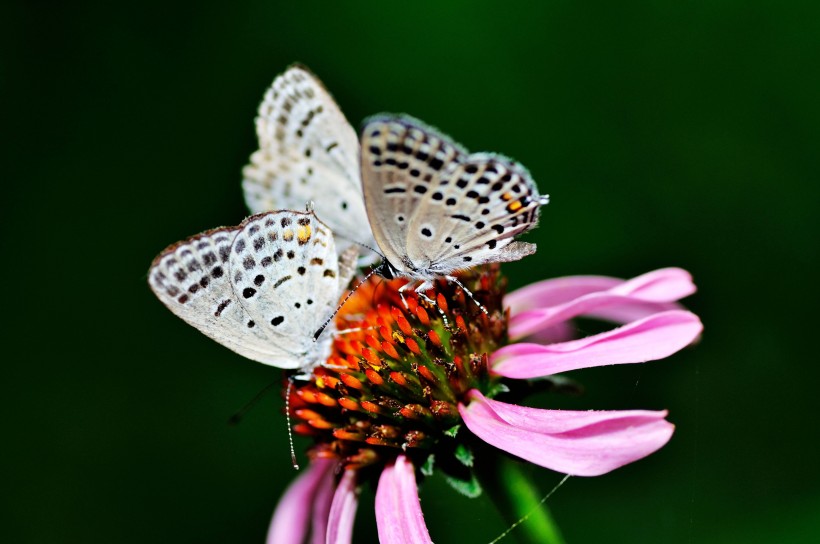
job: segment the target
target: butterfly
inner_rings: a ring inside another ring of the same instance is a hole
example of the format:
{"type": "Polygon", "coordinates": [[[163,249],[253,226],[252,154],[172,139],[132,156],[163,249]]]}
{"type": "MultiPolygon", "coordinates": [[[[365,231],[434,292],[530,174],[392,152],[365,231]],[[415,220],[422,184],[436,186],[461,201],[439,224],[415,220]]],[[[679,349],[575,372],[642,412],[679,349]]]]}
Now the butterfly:
{"type": "Polygon", "coordinates": [[[528,171],[521,165],[501,155],[482,153],[471,154],[435,129],[409,116],[381,114],[366,121],[361,132],[361,165],[363,193],[370,225],[384,260],[375,272],[386,278],[403,277],[411,280],[402,290],[418,283],[415,291],[421,295],[433,286],[433,279],[444,278],[461,286],[454,273],[481,264],[513,261],[535,253],[535,244],[515,241],[514,237],[537,226],[540,206],[548,203],[548,196],[540,195],[528,171]]]}
{"type": "Polygon", "coordinates": [[[438,277],[460,284],[454,274],[475,265],[516,260],[535,252],[535,245],[514,241],[514,236],[536,227],[540,205],[548,203],[548,197],[539,195],[531,176],[523,166],[503,156],[484,153],[470,154],[440,132],[409,116],[376,115],[365,123],[360,140],[322,83],[306,67],[295,65],[276,78],[260,106],[256,124],[260,147],[244,170],[243,188],[248,206],[254,213],[279,207],[301,208],[308,200],[314,202],[317,215],[330,226],[336,236],[336,245],[342,249],[358,244],[380,250],[383,261],[374,271],[385,278],[404,277],[411,280],[401,291],[414,286],[421,297],[438,277]]]}
{"type": "MultiPolygon", "coordinates": [[[[359,143],[357,135],[324,85],[305,66],[293,65],[275,79],[259,107],[256,122],[259,150],[253,153],[243,172],[243,187],[246,203],[253,214],[278,209],[303,209],[307,202],[313,202],[317,216],[333,230],[340,253],[355,243],[375,247],[363,201],[359,165],[359,143]]],[[[373,258],[365,258],[363,262],[373,262],[373,258]]]]}
{"type": "Polygon", "coordinates": [[[276,211],[251,216],[236,227],[213,229],[170,246],[155,258],[149,270],[148,281],[153,292],[174,314],[229,349],[252,360],[284,369],[301,369],[306,372],[326,360],[330,352],[331,335],[318,342],[310,335],[336,307],[341,293],[348,285],[355,270],[355,250],[348,250],[338,259],[331,231],[310,212],[276,211]]]}

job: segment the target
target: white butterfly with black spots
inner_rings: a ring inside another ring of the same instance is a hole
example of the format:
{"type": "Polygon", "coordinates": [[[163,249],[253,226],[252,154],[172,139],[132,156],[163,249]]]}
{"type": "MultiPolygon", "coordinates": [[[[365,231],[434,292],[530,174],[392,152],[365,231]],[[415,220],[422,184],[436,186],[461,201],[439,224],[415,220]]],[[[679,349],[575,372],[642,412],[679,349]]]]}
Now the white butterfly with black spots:
{"type": "Polygon", "coordinates": [[[518,163],[499,155],[484,153],[471,154],[438,131],[411,117],[383,114],[366,120],[361,133],[361,165],[363,190],[368,217],[377,243],[385,259],[376,272],[385,278],[402,277],[412,280],[402,290],[420,282],[414,290],[421,295],[432,286],[433,279],[443,278],[461,285],[453,274],[476,265],[517,260],[536,252],[535,244],[514,241],[514,237],[537,226],[540,206],[548,203],[548,196],[540,195],[528,171],[518,163]]]}
{"type": "MultiPolygon", "coordinates": [[[[336,245],[340,253],[354,243],[375,246],[365,210],[361,187],[359,163],[359,143],[357,135],[330,94],[319,80],[305,66],[293,65],[275,79],[259,107],[256,126],[260,149],[250,157],[250,163],[243,170],[243,186],[246,202],[252,213],[278,209],[304,209],[306,202],[313,202],[316,215],[331,228],[336,238],[336,245]]],[[[373,257],[367,255],[363,262],[373,262],[373,257]]]]}
{"type": "Polygon", "coordinates": [[[149,285],[158,298],[177,316],[226,347],[252,360],[284,369],[301,369],[304,373],[326,360],[330,352],[331,334],[316,342],[311,335],[336,308],[340,295],[349,283],[355,268],[355,250],[349,250],[338,259],[331,231],[310,212],[276,211],[251,216],[236,227],[213,229],[170,246],[155,258],[149,270],[149,285]]]}
{"type": "Polygon", "coordinates": [[[381,115],[368,120],[361,134],[362,148],[356,134],[325,87],[306,67],[295,65],[276,78],[260,106],[256,124],[260,147],[244,170],[243,188],[248,206],[254,213],[279,208],[300,208],[313,201],[317,215],[332,228],[340,251],[357,243],[380,249],[385,260],[376,272],[387,278],[404,277],[412,280],[407,289],[418,283],[416,291],[422,294],[439,276],[457,282],[454,273],[478,264],[516,260],[535,252],[535,245],[513,241],[513,237],[536,226],[539,207],[549,200],[539,194],[528,172],[522,166],[502,156],[483,153],[471,155],[438,131],[410,117],[381,115]]]}

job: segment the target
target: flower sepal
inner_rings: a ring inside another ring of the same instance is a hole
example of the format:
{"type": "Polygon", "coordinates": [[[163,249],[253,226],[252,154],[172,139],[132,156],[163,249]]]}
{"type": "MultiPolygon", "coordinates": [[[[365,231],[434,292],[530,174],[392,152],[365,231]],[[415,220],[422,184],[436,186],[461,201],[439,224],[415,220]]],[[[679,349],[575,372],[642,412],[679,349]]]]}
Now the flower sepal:
{"type": "Polygon", "coordinates": [[[478,479],[474,473],[470,470],[470,478],[466,480],[447,475],[444,476],[445,480],[450,486],[454,490],[468,498],[474,499],[479,497],[483,494],[483,489],[480,484],[478,479]]]}

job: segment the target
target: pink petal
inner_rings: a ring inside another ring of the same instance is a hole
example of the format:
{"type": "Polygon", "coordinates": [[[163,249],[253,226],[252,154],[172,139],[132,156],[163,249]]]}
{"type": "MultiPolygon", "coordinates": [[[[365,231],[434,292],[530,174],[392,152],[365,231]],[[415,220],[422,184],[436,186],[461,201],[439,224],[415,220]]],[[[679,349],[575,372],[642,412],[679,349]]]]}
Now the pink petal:
{"type": "MultiPolygon", "coordinates": [[[[669,300],[671,295],[676,300],[694,292],[690,274],[683,269],[675,268],[666,268],[647,273],[630,280],[604,276],[570,276],[546,280],[529,285],[509,293],[505,297],[504,301],[514,314],[531,309],[562,304],[589,293],[610,290],[624,284],[628,290],[634,289],[630,285],[638,284],[646,287],[644,299],[652,300],[652,290],[661,286],[666,293],[659,297],[664,301],[669,300]],[[676,297],[674,290],[679,291],[676,297]]],[[[654,297],[658,297],[657,292],[654,297]]]]}
{"type": "Polygon", "coordinates": [[[510,294],[505,301],[512,309],[509,330],[511,338],[520,338],[581,315],[599,317],[617,322],[627,322],[659,312],[678,308],[673,302],[694,292],[695,287],[688,272],[677,268],[667,268],[648,273],[627,281],[601,277],[572,277],[550,280],[529,286],[510,294]],[[605,290],[599,288],[609,285],[605,290]]]}
{"type": "Polygon", "coordinates": [[[357,508],[359,491],[356,480],[356,471],[346,469],[338,485],[329,511],[326,544],[349,544],[352,540],[353,527],[357,508]]]}
{"type": "Polygon", "coordinates": [[[606,305],[583,314],[583,317],[624,324],[637,320],[656,313],[674,310],[685,310],[683,305],[673,302],[664,303],[650,302],[630,298],[626,298],[617,304],[609,306],[606,305]]]}
{"type": "Polygon", "coordinates": [[[338,462],[331,459],[318,459],[311,462],[309,466],[289,487],[278,503],[267,534],[267,543],[272,544],[286,542],[304,542],[309,530],[311,518],[314,518],[314,535],[316,514],[324,511],[324,523],[327,523],[327,511],[331,505],[329,499],[323,496],[319,497],[324,489],[333,486],[335,469],[338,462]]]}
{"type": "Polygon", "coordinates": [[[612,277],[600,276],[589,276],[577,275],[550,279],[531,284],[506,294],[504,298],[504,305],[510,308],[512,315],[517,314],[527,310],[562,304],[586,294],[607,290],[621,284],[624,280],[612,277]]]}
{"type": "Polygon", "coordinates": [[[702,324],[696,315],[683,311],[670,311],[655,314],[607,332],[572,341],[547,345],[521,343],[504,346],[492,355],[492,368],[495,373],[508,378],[525,379],[545,376],[576,369],[617,364],[637,363],[661,359],[669,356],[691,343],[702,332],[702,324]]]}
{"type": "Polygon", "coordinates": [[[665,420],[666,411],[577,411],[547,410],[517,406],[487,399],[476,389],[470,392],[470,406],[459,405],[459,411],[467,427],[481,439],[492,445],[540,466],[564,473],[580,476],[594,476],[603,474],[649,455],[667,443],[675,427],[665,420]]]}
{"type": "Polygon", "coordinates": [[[527,336],[528,340],[535,343],[548,344],[567,341],[577,337],[578,335],[578,328],[570,321],[562,321],[545,328],[538,330],[527,336]]]}
{"type": "Polygon", "coordinates": [[[375,508],[379,540],[381,544],[393,544],[432,543],[421,510],[413,464],[403,455],[399,455],[394,464],[387,466],[381,474],[377,489],[375,501],[375,508]]]}
{"type": "Polygon", "coordinates": [[[311,543],[315,544],[324,544],[328,530],[328,526],[329,514],[334,496],[335,484],[335,470],[332,477],[326,479],[321,482],[317,488],[312,501],[311,543]]]}

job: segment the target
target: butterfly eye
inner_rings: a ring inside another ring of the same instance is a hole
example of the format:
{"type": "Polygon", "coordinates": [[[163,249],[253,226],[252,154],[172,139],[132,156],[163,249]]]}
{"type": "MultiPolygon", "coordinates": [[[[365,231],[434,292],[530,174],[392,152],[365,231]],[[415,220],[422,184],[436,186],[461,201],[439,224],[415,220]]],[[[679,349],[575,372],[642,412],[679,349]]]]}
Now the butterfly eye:
{"type": "Polygon", "coordinates": [[[393,268],[388,261],[385,260],[376,268],[375,273],[384,278],[388,280],[394,279],[394,275],[393,268]]]}

